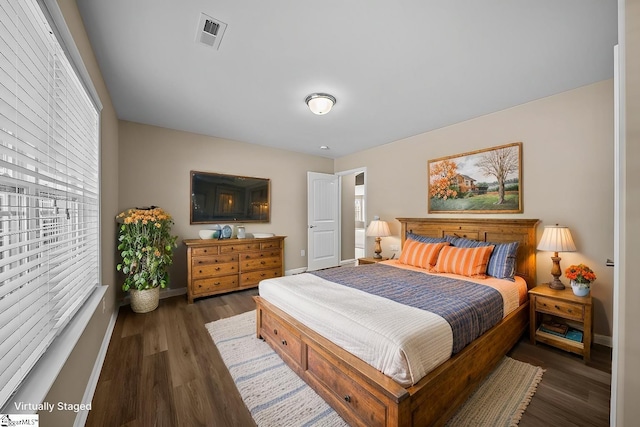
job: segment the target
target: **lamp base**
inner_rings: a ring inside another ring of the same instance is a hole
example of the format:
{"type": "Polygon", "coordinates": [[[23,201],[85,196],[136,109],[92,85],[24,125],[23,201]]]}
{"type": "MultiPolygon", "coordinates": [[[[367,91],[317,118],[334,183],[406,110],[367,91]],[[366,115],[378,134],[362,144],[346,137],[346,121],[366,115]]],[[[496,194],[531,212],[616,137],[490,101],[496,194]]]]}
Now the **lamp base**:
{"type": "Polygon", "coordinates": [[[552,289],[558,290],[562,290],[565,289],[565,285],[557,278],[554,278],[554,280],[548,283],[548,286],[552,289]]]}
{"type": "Polygon", "coordinates": [[[381,248],[381,239],[380,237],[376,237],[375,242],[374,256],[372,257],[375,259],[380,259],[382,258],[381,253],[382,249],[381,248]]]}
{"type": "Polygon", "coordinates": [[[561,258],[559,257],[557,252],[555,252],[553,257],[551,257],[552,261],[552,266],[551,275],[555,278],[548,284],[551,289],[560,290],[565,289],[565,285],[561,282],[559,278],[562,274],[562,271],[560,267],[560,262],[561,258]]]}

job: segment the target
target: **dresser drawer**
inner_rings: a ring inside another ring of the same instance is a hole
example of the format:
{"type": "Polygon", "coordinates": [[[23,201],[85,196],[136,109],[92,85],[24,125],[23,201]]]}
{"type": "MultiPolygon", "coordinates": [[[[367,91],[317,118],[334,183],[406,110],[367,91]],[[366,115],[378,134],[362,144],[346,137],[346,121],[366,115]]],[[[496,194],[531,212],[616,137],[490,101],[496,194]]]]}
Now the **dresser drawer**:
{"type": "Polygon", "coordinates": [[[271,249],[280,248],[280,241],[269,241],[260,244],[260,249],[271,249]]]}
{"type": "Polygon", "coordinates": [[[326,386],[332,394],[333,399],[350,408],[352,412],[358,416],[364,425],[372,427],[377,426],[386,426],[386,412],[385,405],[378,399],[344,373],[331,364],[321,355],[314,351],[312,347],[307,347],[307,373],[326,386]]]}
{"type": "Polygon", "coordinates": [[[270,269],[280,267],[282,262],[279,257],[272,257],[268,258],[258,259],[242,260],[240,263],[240,268],[242,272],[254,270],[265,269],[270,269]]]}
{"type": "Polygon", "coordinates": [[[221,264],[206,265],[198,266],[194,266],[192,269],[192,277],[196,279],[201,278],[215,276],[220,276],[238,273],[238,263],[223,263],[221,264]]]}
{"type": "Polygon", "coordinates": [[[260,243],[242,243],[238,242],[231,245],[227,245],[221,246],[220,251],[221,253],[238,252],[249,250],[260,250],[260,243]]]}
{"type": "Polygon", "coordinates": [[[232,275],[230,276],[226,276],[203,279],[195,280],[193,282],[193,293],[196,295],[201,294],[205,294],[213,292],[220,291],[231,290],[238,287],[238,275],[232,275]]]}
{"type": "Polygon", "coordinates": [[[240,255],[240,260],[245,261],[255,259],[260,259],[276,257],[280,257],[280,250],[268,250],[264,251],[246,252],[240,255]]]}
{"type": "Polygon", "coordinates": [[[196,257],[213,255],[217,255],[219,252],[219,247],[217,246],[209,246],[205,247],[193,248],[191,250],[192,257],[196,257]]]}
{"type": "Polygon", "coordinates": [[[584,306],[582,305],[560,300],[538,296],[536,299],[536,310],[542,312],[553,315],[557,315],[569,319],[580,321],[584,321],[584,306]]]}
{"type": "Polygon", "coordinates": [[[200,266],[216,264],[229,263],[238,262],[238,254],[232,254],[234,253],[230,254],[213,256],[193,257],[192,262],[193,267],[196,268],[200,266]]]}
{"type": "Polygon", "coordinates": [[[279,321],[273,318],[264,312],[262,312],[262,318],[261,333],[262,337],[273,344],[272,347],[294,360],[297,365],[301,365],[301,359],[302,343],[299,337],[280,323],[279,321]]]}
{"type": "Polygon", "coordinates": [[[278,277],[282,276],[281,268],[274,268],[276,269],[261,270],[253,271],[241,274],[240,282],[240,286],[243,287],[258,284],[261,280],[278,277]]]}

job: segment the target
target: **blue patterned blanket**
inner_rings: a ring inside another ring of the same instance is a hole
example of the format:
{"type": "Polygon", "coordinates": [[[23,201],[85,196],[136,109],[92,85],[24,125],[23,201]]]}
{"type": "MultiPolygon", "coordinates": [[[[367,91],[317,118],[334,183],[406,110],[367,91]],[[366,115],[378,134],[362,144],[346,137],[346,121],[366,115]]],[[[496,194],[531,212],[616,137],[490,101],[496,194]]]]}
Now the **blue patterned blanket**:
{"type": "Polygon", "coordinates": [[[457,353],[476,338],[503,319],[503,300],[501,294],[491,287],[456,279],[401,269],[381,264],[371,264],[350,268],[342,267],[316,271],[310,273],[329,281],[360,290],[410,306],[432,312],[444,318],[451,326],[453,333],[453,354],[457,353]]]}

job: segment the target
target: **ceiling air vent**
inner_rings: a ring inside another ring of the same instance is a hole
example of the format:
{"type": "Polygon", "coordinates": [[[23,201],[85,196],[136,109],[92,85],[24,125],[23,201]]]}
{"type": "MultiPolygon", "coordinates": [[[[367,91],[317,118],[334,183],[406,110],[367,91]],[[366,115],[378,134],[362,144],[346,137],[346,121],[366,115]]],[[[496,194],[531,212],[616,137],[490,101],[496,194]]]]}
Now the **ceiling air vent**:
{"type": "Polygon", "coordinates": [[[227,26],[228,25],[201,12],[196,37],[196,41],[214,49],[218,49],[227,26]]]}

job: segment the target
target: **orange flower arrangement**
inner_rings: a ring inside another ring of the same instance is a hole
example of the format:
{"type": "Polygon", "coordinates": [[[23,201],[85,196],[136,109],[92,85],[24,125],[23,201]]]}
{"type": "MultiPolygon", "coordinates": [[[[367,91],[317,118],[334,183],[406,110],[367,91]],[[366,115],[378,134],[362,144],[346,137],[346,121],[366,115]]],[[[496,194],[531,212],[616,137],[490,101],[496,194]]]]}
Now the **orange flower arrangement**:
{"type": "Polygon", "coordinates": [[[594,272],[587,266],[583,264],[577,265],[572,265],[566,269],[565,274],[567,278],[576,282],[580,284],[588,284],[595,280],[596,276],[594,272]]]}
{"type": "Polygon", "coordinates": [[[173,249],[176,245],[177,236],[172,236],[170,232],[173,221],[170,215],[160,208],[152,207],[148,209],[129,209],[117,215],[116,220],[120,223],[119,242],[118,248],[123,261],[115,267],[126,275],[122,289],[126,291],[131,289],[142,290],[158,287],[165,288],[169,280],[167,268],[172,264],[173,249]]]}

